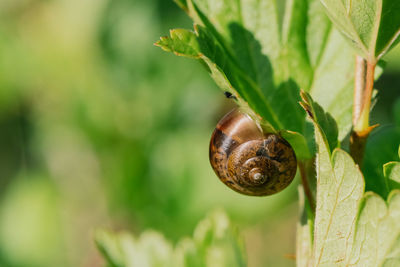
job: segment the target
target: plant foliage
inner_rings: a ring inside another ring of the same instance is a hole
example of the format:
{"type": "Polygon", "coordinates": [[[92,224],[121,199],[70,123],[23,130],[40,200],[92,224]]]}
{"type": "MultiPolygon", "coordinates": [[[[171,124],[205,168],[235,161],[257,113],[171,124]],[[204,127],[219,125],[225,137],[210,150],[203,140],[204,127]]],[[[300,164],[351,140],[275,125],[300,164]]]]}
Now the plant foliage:
{"type": "Polygon", "coordinates": [[[315,0],[300,0],[280,1],[266,0],[262,1],[248,0],[241,1],[225,0],[218,1],[196,0],[181,1],[179,3],[195,22],[194,31],[179,29],[171,30],[169,37],[163,37],[155,44],[166,50],[179,55],[197,59],[206,65],[212,76],[221,89],[234,95],[238,105],[260,122],[265,128],[283,132],[294,148],[299,158],[311,158],[313,149],[312,140],[308,139],[309,128],[304,114],[298,104],[300,88],[310,93],[338,122],[340,139],[344,138],[351,128],[351,118],[353,74],[354,63],[352,50],[332,26],[320,2],[315,0]]]}
{"type": "Polygon", "coordinates": [[[315,211],[300,189],[300,202],[301,210],[297,236],[297,266],[394,266],[400,263],[400,226],[397,222],[400,218],[400,162],[391,162],[384,164],[382,173],[374,177],[367,171],[366,179],[359,167],[348,153],[341,148],[341,142],[351,129],[352,100],[354,77],[354,54],[361,55],[374,65],[398,42],[400,31],[400,4],[395,1],[383,0],[340,0],[288,0],[284,1],[264,0],[177,0],[178,5],[194,20],[194,31],[182,29],[171,30],[169,37],[163,37],[156,44],[165,50],[183,56],[196,59],[204,64],[219,87],[224,91],[229,92],[240,107],[262,125],[266,130],[278,132],[292,144],[299,159],[303,162],[315,156],[316,178],[316,206],[315,211]],[[309,131],[312,123],[314,134],[309,131]]]}
{"type": "Polygon", "coordinates": [[[321,0],[322,4],[326,7],[327,13],[336,26],[344,35],[356,49],[358,53],[363,56],[371,62],[376,62],[384,55],[399,41],[400,33],[400,2],[389,0],[343,0],[339,1],[335,0],[321,0]]]}
{"type": "MultiPolygon", "coordinates": [[[[303,247],[298,248],[299,266],[394,266],[388,264],[400,263],[400,255],[398,249],[400,245],[400,227],[397,222],[400,218],[400,191],[396,189],[390,191],[387,201],[375,193],[369,192],[365,193],[365,185],[362,173],[351,157],[340,148],[330,149],[331,145],[325,131],[331,131],[335,128],[333,120],[330,125],[324,127],[319,124],[320,119],[327,116],[321,108],[314,103],[309,95],[302,93],[303,100],[302,105],[306,110],[315,127],[315,137],[318,148],[316,164],[317,174],[317,193],[315,217],[312,230],[314,239],[303,242],[298,241],[298,245],[303,247]]],[[[398,163],[389,163],[384,166],[386,175],[399,178],[397,171],[398,163]]],[[[310,227],[310,220],[306,220],[299,226],[300,238],[310,227]]]]}
{"type": "Polygon", "coordinates": [[[242,267],[246,266],[245,255],[243,249],[242,242],[237,236],[236,232],[230,224],[228,217],[222,212],[216,211],[199,223],[194,232],[193,237],[182,239],[175,247],[159,233],[154,231],[147,231],[143,233],[137,239],[127,233],[121,233],[117,234],[103,230],[99,230],[96,235],[96,243],[100,250],[107,260],[109,266],[116,267],[158,267],[203,266],[211,267],[215,266],[224,267],[242,267]]]}

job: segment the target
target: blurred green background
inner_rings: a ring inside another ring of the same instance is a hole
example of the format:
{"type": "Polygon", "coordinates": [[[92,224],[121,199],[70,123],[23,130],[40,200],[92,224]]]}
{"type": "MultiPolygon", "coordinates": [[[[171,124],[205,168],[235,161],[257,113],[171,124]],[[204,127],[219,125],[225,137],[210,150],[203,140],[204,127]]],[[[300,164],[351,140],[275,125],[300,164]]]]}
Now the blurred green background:
{"type": "MultiPolygon", "coordinates": [[[[208,142],[216,122],[232,107],[199,63],[163,52],[152,44],[171,28],[192,28],[191,20],[169,0],[0,0],[0,266],[102,266],[103,262],[93,243],[93,231],[100,227],[128,230],[136,234],[150,228],[161,232],[169,239],[174,241],[191,234],[198,220],[215,208],[222,207],[238,227],[245,241],[250,266],[295,266],[293,260],[297,211],[296,194],[298,179],[285,191],[275,196],[255,198],[240,195],[228,189],[217,179],[208,163],[208,142]]],[[[387,70],[376,86],[381,89],[373,120],[385,125],[384,129],[394,128],[394,104],[399,105],[400,71],[400,48],[387,56],[387,70]]]]}

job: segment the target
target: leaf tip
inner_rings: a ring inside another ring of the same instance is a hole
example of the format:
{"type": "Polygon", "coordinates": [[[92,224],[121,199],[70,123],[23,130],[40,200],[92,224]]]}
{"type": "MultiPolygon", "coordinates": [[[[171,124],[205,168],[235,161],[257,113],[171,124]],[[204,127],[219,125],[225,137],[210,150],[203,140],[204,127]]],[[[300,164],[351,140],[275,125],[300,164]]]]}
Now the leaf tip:
{"type": "Polygon", "coordinates": [[[311,97],[307,92],[302,89],[300,91],[300,96],[302,100],[299,103],[301,106],[306,112],[311,119],[314,120],[314,115],[312,111],[312,107],[311,103],[312,103],[311,97]]]}
{"type": "Polygon", "coordinates": [[[161,48],[164,50],[165,50],[169,51],[167,46],[167,42],[169,39],[169,37],[167,36],[161,36],[160,39],[153,43],[153,45],[161,48]]]}
{"type": "Polygon", "coordinates": [[[309,103],[310,101],[310,96],[307,92],[302,89],[300,91],[300,96],[303,102],[309,103]]]}
{"type": "Polygon", "coordinates": [[[153,45],[159,47],[161,47],[161,40],[159,40],[155,42],[154,41],[153,45]]]}
{"type": "Polygon", "coordinates": [[[314,116],[312,112],[311,111],[311,107],[307,104],[309,103],[304,102],[300,102],[302,101],[298,102],[300,105],[306,112],[309,117],[314,120],[314,116]]]}

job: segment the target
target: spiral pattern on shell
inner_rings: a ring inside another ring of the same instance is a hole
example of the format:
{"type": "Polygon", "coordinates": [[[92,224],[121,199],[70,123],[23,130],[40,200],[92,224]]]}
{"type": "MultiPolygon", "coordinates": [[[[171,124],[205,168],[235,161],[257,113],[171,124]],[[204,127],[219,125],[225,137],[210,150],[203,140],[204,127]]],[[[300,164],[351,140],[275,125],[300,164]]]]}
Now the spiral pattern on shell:
{"type": "Polygon", "coordinates": [[[220,180],[233,190],[246,195],[261,196],[274,194],[284,189],[291,183],[295,176],[297,168],[297,163],[295,154],[289,143],[279,135],[270,133],[265,134],[249,116],[236,109],[226,115],[217,125],[211,138],[210,145],[210,162],[213,168],[220,180]]]}

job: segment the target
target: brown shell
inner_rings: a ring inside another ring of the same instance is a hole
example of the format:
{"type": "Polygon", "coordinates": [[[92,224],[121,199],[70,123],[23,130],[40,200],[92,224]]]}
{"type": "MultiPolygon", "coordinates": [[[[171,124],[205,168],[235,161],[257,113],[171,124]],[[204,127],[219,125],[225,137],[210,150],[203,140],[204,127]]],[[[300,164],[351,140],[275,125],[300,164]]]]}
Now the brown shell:
{"type": "Polygon", "coordinates": [[[211,138],[209,154],[210,158],[210,162],[213,168],[220,180],[233,190],[246,195],[259,196],[270,195],[279,192],[288,186],[294,178],[297,168],[297,163],[295,154],[292,148],[288,142],[277,134],[264,134],[254,121],[247,115],[235,109],[222,118],[218,124],[211,138]]]}

